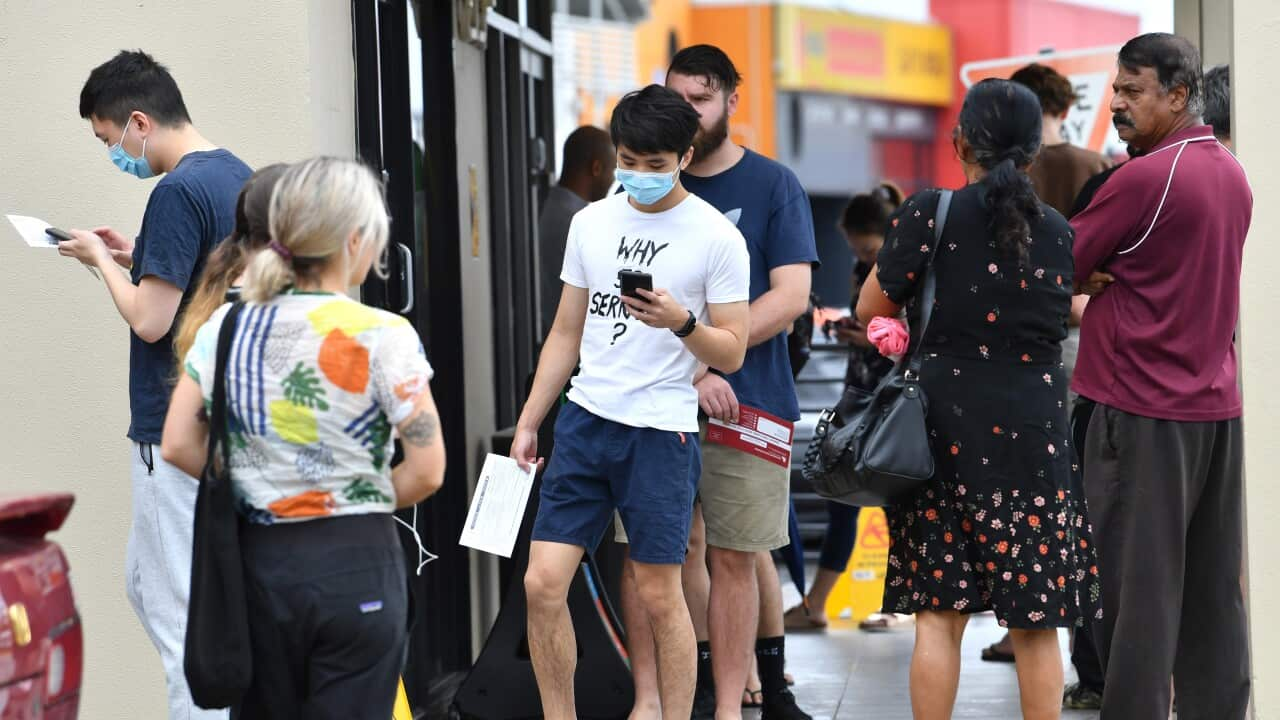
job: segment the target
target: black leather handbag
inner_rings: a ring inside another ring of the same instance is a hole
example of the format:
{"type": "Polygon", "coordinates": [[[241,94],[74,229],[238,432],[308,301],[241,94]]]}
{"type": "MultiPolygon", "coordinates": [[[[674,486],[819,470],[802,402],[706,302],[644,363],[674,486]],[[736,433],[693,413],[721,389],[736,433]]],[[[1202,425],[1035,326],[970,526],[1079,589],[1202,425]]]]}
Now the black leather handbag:
{"type": "Polygon", "coordinates": [[[936,275],[933,264],[942,237],[952,195],[951,191],[943,189],[940,193],[934,224],[935,244],[917,294],[920,317],[918,332],[914,332],[908,356],[883,379],[873,393],[847,389],[838,406],[822,413],[806,452],[803,474],[818,495],[831,500],[859,507],[887,505],[933,477],[934,461],[926,423],[928,400],[919,382],[923,357],[921,349],[932,313],[936,292],[936,275]]]}
{"type": "Polygon", "coordinates": [[[200,481],[195,510],[190,592],[184,654],[184,670],[194,702],[205,709],[227,708],[239,703],[252,681],[252,656],[245,585],[239,540],[239,524],[230,474],[226,413],[226,376],[229,353],[237,320],[244,304],[237,302],[230,308],[221,325],[218,337],[214,385],[209,422],[208,456],[200,481]]]}

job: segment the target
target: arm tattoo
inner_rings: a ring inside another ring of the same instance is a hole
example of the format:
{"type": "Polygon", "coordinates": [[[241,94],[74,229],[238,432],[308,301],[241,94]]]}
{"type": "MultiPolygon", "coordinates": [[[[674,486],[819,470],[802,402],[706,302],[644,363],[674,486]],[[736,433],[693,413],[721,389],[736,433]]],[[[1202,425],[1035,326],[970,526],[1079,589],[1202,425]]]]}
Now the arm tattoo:
{"type": "Polygon", "coordinates": [[[415,446],[422,447],[428,446],[434,442],[437,432],[438,423],[436,417],[430,413],[425,411],[419,413],[401,429],[401,436],[407,442],[415,446]]]}

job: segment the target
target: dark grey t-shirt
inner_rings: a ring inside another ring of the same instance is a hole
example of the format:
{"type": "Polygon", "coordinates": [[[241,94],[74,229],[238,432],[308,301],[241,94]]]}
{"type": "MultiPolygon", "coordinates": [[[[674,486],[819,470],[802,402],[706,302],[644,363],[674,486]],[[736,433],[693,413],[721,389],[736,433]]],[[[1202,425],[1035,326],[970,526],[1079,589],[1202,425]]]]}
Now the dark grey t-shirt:
{"type": "Polygon", "coordinates": [[[540,276],[539,280],[541,299],[539,338],[545,339],[551,328],[557,310],[562,288],[560,277],[570,223],[574,215],[589,204],[572,191],[558,185],[551,188],[541,210],[538,223],[540,276]]]}
{"type": "MultiPolygon", "coordinates": [[[[168,282],[183,292],[182,304],[172,327],[176,329],[180,321],[181,313],[195,286],[208,253],[234,229],[235,204],[241,188],[251,173],[250,168],[228,150],[217,150],[190,153],[171,171],[160,180],[150,195],[133,253],[132,280],[136,286],[148,275],[168,282]]],[[[131,417],[128,438],[140,443],[158,444],[176,374],[172,330],[153,344],[130,332],[130,379],[129,386],[131,417]]]]}

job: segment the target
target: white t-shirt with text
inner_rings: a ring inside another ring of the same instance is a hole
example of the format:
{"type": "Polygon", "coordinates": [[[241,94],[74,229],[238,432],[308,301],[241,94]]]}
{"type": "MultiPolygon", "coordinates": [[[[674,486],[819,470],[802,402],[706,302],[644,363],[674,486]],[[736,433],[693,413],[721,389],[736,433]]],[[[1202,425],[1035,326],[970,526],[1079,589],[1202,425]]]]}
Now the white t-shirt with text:
{"type": "Polygon", "coordinates": [[[580,373],[573,378],[568,398],[596,416],[630,426],[671,431],[698,432],[698,399],[692,381],[699,362],[671,330],[651,328],[632,316],[621,300],[618,271],[624,269],[650,273],[655,289],[665,289],[703,324],[709,323],[708,305],[741,302],[749,300],[750,262],[745,240],[736,227],[711,205],[691,194],[674,208],[660,213],[644,213],[632,206],[623,192],[589,205],[575,216],[570,227],[561,278],[567,284],[588,290],[588,307],[580,354],[580,373]]]}

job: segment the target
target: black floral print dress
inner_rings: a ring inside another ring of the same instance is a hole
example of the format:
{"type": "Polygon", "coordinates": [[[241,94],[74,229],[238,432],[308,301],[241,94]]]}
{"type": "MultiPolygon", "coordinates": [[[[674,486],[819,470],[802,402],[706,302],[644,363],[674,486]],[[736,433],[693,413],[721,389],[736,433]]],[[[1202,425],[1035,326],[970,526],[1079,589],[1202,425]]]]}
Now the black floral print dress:
{"type": "MultiPolygon", "coordinates": [[[[887,510],[892,540],[883,609],[887,612],[957,611],[965,614],[993,610],[1002,626],[1026,629],[1070,626],[1101,617],[1098,569],[1083,496],[1072,492],[1078,467],[1070,441],[1060,346],[1070,308],[1073,263],[1071,228],[1061,215],[1043,204],[1044,218],[1033,222],[1027,265],[998,251],[988,224],[984,187],[980,182],[955,192],[934,266],[937,277],[936,304],[923,346],[922,383],[929,400],[927,421],[937,468],[933,479],[887,510]]],[[[878,262],[878,279],[888,299],[907,306],[909,320],[919,318],[914,297],[935,242],[933,228],[938,192],[925,190],[909,199],[893,217],[878,262]]]]}

